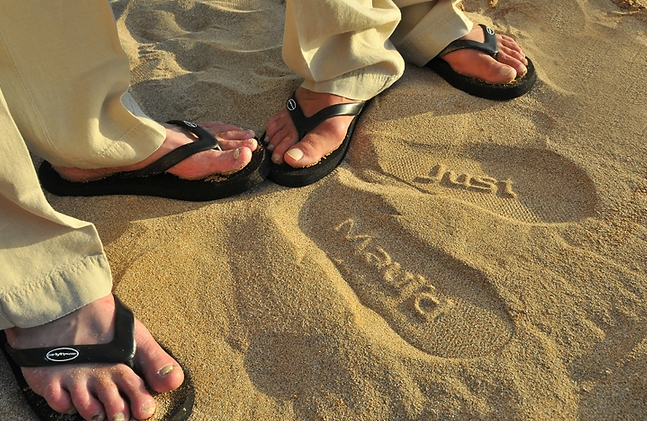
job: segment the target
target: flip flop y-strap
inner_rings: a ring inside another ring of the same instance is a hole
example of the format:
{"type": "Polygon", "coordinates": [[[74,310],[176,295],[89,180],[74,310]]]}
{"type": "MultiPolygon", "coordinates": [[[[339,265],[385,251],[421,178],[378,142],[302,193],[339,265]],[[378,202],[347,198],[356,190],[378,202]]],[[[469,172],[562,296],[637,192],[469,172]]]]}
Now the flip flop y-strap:
{"type": "Polygon", "coordinates": [[[6,342],[5,349],[17,365],[24,367],[33,367],[54,366],[62,364],[107,363],[125,363],[131,366],[135,353],[136,347],[134,339],[134,314],[115,296],[115,317],[114,338],[110,343],[93,345],[78,345],[24,349],[14,349],[6,342]]]}
{"type": "Polygon", "coordinates": [[[483,24],[479,24],[483,30],[485,38],[483,43],[477,41],[457,39],[452,42],[437,55],[440,57],[451,52],[463,49],[474,49],[485,53],[496,59],[498,54],[498,46],[495,32],[490,28],[483,24]]]}
{"type": "Polygon", "coordinates": [[[172,120],[167,123],[183,127],[187,129],[198,137],[198,140],[181,146],[165,155],[156,161],[145,167],[139,170],[121,173],[122,178],[133,178],[150,176],[160,174],[167,170],[178,163],[197,153],[211,149],[222,150],[216,138],[200,126],[194,123],[182,120],[172,120]]]}
{"type": "Polygon", "coordinates": [[[306,117],[297,101],[294,92],[286,103],[286,107],[293,122],[299,134],[300,139],[304,137],[307,133],[326,120],[333,117],[349,115],[355,116],[359,114],[367,102],[345,103],[332,105],[321,110],[310,117],[306,117]]]}

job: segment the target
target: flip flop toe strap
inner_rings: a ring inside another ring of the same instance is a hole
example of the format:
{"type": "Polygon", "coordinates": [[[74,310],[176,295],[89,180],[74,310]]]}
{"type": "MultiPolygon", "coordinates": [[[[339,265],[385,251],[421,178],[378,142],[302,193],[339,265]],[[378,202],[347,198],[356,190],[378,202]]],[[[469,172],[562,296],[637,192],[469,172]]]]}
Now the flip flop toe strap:
{"type": "Polygon", "coordinates": [[[321,110],[310,117],[306,117],[296,99],[294,92],[286,103],[286,107],[301,139],[307,133],[326,120],[334,117],[348,115],[358,115],[364,107],[365,102],[347,103],[332,105],[321,110]]]}
{"type": "Polygon", "coordinates": [[[108,363],[126,363],[132,367],[132,360],[135,354],[134,329],[134,314],[115,296],[115,303],[116,307],[115,318],[114,338],[110,343],[94,345],[78,345],[24,349],[14,349],[6,342],[5,349],[17,365],[24,367],[34,367],[53,366],[63,364],[108,363]]]}
{"type": "Polygon", "coordinates": [[[165,155],[156,161],[146,167],[139,170],[121,173],[123,178],[133,178],[150,176],[162,173],[178,163],[197,153],[211,149],[222,150],[218,143],[217,139],[204,129],[196,124],[191,122],[180,120],[172,120],[167,123],[183,127],[187,129],[198,137],[198,140],[181,146],[165,155]]]}
{"type": "Polygon", "coordinates": [[[442,56],[451,52],[463,49],[474,49],[485,53],[496,59],[498,52],[498,46],[495,32],[490,28],[483,24],[479,24],[483,30],[485,38],[483,43],[476,41],[458,39],[452,42],[437,55],[442,56]]]}

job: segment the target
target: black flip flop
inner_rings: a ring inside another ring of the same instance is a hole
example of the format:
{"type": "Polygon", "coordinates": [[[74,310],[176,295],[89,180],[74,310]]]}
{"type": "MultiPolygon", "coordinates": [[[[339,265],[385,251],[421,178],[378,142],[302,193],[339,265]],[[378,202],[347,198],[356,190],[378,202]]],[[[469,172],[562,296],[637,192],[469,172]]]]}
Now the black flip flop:
{"type": "Polygon", "coordinates": [[[196,153],[211,149],[220,149],[218,142],[209,132],[194,123],[177,120],[167,122],[187,129],[198,137],[197,141],[179,147],[143,169],[115,174],[102,179],[85,182],[72,182],[64,179],[54,170],[49,162],[45,161],[40,166],[38,174],[42,187],[49,192],[61,196],[137,195],[155,196],[188,201],[209,201],[229,197],[246,191],[263,182],[269,172],[270,167],[266,149],[261,144],[253,153],[252,160],[241,171],[228,175],[214,175],[200,180],[187,180],[165,172],[169,168],[196,153]]]}
{"type": "Polygon", "coordinates": [[[485,38],[485,43],[469,40],[456,40],[451,43],[425,66],[433,70],[454,87],[474,96],[494,100],[509,100],[520,96],[528,92],[536,81],[537,77],[533,62],[527,57],[527,73],[506,84],[494,84],[472,77],[463,75],[457,72],[441,57],[446,54],[461,49],[473,49],[484,52],[496,59],[498,52],[498,47],[494,30],[484,25],[480,24],[484,32],[485,38]]]}
{"type": "MultiPolygon", "coordinates": [[[[21,371],[21,367],[35,367],[52,366],[64,364],[105,363],[124,363],[132,367],[135,353],[134,330],[134,317],[132,311],[123,304],[119,299],[115,297],[116,308],[114,337],[113,341],[107,344],[95,345],[76,345],[61,347],[27,349],[23,350],[13,349],[8,343],[4,331],[0,331],[0,346],[6,359],[10,366],[27,402],[41,421],[84,421],[77,413],[73,415],[57,413],[49,406],[44,398],[34,392],[27,383],[21,371]]],[[[185,369],[185,379],[183,384],[177,389],[169,393],[172,401],[167,410],[167,414],[161,419],[171,421],[182,421],[188,419],[192,412],[195,393],[189,374],[185,369]]]]}
{"type": "Polygon", "coordinates": [[[341,145],[335,150],[312,166],[301,168],[295,168],[285,163],[278,165],[272,163],[268,179],[280,185],[291,187],[301,187],[314,183],[329,174],[342,162],[348,149],[357,123],[368,101],[353,103],[336,104],[323,109],[310,117],[306,117],[296,100],[294,92],[285,105],[299,135],[299,142],[310,131],[324,121],[332,117],[350,115],[354,116],[341,145]]]}

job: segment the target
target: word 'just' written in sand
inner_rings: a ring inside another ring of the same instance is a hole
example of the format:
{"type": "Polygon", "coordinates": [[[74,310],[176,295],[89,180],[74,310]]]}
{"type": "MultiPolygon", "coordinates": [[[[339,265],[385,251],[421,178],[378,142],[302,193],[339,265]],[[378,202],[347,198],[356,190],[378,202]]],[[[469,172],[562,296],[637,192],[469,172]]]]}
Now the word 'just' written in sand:
{"type": "MultiPolygon", "coordinates": [[[[375,243],[376,239],[373,235],[354,234],[355,221],[349,219],[338,225],[334,230],[342,235],[344,240],[348,240],[352,242],[355,255],[361,257],[361,261],[366,264],[369,268],[374,269],[380,274],[381,280],[388,288],[391,295],[399,296],[402,301],[409,303],[414,314],[425,321],[431,321],[454,305],[450,299],[439,298],[436,288],[421,275],[412,273],[402,268],[400,263],[394,261],[384,249],[375,243]]],[[[344,264],[343,259],[333,259],[339,264],[344,264]]]]}
{"type": "Polygon", "coordinates": [[[491,194],[498,195],[503,198],[516,199],[519,195],[512,190],[513,182],[509,179],[500,181],[495,178],[487,176],[477,176],[467,173],[460,174],[451,170],[441,164],[439,164],[432,168],[429,177],[417,177],[414,182],[444,184],[454,187],[491,194]]]}

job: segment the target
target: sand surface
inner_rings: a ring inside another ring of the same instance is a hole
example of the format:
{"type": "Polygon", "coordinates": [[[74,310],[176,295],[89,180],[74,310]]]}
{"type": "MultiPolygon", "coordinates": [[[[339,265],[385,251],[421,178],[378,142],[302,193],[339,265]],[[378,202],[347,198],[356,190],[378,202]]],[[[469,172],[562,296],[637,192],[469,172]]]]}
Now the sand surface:
{"type": "MultiPolygon", "coordinates": [[[[471,97],[453,88],[430,71],[409,65],[402,80],[372,102],[358,127],[348,157],[334,173],[314,185],[298,189],[283,188],[268,181],[242,196],[210,203],[191,203],[144,197],[62,198],[48,195],[55,209],[96,223],[114,270],[116,292],[192,374],[197,394],[193,420],[636,420],[647,415],[647,2],[643,0],[564,0],[559,2],[515,0],[465,0],[470,17],[517,38],[537,67],[539,81],[530,94],[504,104],[471,97]]],[[[132,95],[153,119],[221,120],[252,128],[260,135],[268,118],[279,109],[300,81],[280,59],[284,6],[281,0],[207,1],[116,0],[112,2],[124,48],[132,61],[132,95]]],[[[0,365],[0,420],[32,420],[3,361],[0,365]]]]}

